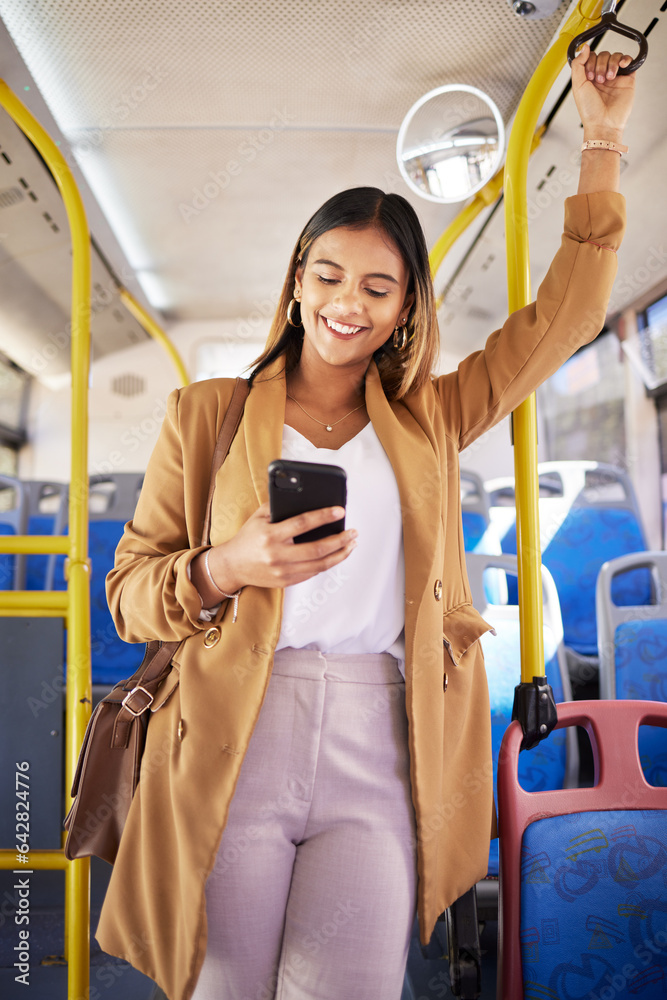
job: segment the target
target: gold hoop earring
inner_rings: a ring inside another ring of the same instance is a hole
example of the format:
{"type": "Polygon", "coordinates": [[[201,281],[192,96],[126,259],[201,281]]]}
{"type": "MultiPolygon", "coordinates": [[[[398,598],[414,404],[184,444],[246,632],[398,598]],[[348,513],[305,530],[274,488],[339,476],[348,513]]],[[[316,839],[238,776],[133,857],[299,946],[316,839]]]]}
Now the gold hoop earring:
{"type": "Polygon", "coordinates": [[[300,301],[295,298],[292,298],[288,306],[287,311],[287,320],[289,324],[295,328],[302,326],[301,318],[296,324],[293,320],[293,310],[296,303],[297,305],[300,301]]]}
{"type": "MultiPolygon", "coordinates": [[[[401,326],[396,325],[393,334],[393,347],[398,352],[402,352],[406,349],[408,342],[408,337],[407,330],[405,325],[401,326]],[[400,342],[398,341],[397,336],[400,332],[401,336],[400,342]]],[[[404,325],[405,321],[403,321],[404,325]]]]}

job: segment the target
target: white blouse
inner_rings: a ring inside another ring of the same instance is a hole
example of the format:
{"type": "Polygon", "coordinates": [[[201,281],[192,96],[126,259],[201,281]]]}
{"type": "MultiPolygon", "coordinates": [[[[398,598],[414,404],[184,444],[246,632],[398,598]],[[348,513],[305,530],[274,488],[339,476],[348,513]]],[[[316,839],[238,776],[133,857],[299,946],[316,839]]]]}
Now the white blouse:
{"type": "Polygon", "coordinates": [[[357,546],[342,563],[303,582],[285,588],[282,627],[277,647],[307,648],[332,653],[365,653],[388,652],[396,658],[403,673],[405,654],[404,625],[405,571],[400,498],[393,469],[370,421],[358,434],[338,449],[318,448],[292,427],[284,424],[282,458],[341,466],[347,473],[347,498],[345,527],[358,530],[357,546]]]}

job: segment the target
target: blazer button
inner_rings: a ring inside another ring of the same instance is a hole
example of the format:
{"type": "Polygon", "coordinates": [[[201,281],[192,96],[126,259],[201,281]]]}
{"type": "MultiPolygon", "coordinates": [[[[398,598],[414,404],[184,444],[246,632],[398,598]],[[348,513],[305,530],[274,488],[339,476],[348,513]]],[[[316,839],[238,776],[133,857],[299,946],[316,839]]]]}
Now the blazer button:
{"type": "Polygon", "coordinates": [[[210,648],[214,646],[219,642],[221,635],[221,630],[217,625],[207,630],[204,635],[204,645],[206,648],[210,648]]]}
{"type": "Polygon", "coordinates": [[[177,736],[179,741],[183,741],[184,729],[184,721],[181,717],[179,720],[177,731],[177,736]]]}
{"type": "Polygon", "coordinates": [[[439,579],[435,581],[434,588],[434,594],[436,601],[440,601],[442,597],[442,581],[439,579]]]}
{"type": "Polygon", "coordinates": [[[443,681],[443,691],[446,691],[448,686],[448,675],[445,671],[443,681]]]}

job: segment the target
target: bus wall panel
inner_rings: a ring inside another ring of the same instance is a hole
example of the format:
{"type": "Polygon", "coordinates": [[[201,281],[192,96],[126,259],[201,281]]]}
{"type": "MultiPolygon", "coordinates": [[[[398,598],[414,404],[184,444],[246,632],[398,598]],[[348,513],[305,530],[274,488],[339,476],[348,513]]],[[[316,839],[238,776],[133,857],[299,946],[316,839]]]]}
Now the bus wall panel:
{"type": "Polygon", "coordinates": [[[17,618],[0,618],[0,760],[4,761],[0,774],[0,848],[12,849],[18,844],[17,833],[28,832],[28,846],[35,849],[52,849],[61,847],[63,799],[63,739],[64,717],[63,650],[64,625],[61,619],[17,618]],[[29,830],[17,829],[17,817],[27,812],[29,816],[29,830]],[[29,809],[24,808],[25,798],[17,798],[17,791],[28,791],[29,809]],[[16,779],[16,773],[28,776],[27,784],[16,779]]]}

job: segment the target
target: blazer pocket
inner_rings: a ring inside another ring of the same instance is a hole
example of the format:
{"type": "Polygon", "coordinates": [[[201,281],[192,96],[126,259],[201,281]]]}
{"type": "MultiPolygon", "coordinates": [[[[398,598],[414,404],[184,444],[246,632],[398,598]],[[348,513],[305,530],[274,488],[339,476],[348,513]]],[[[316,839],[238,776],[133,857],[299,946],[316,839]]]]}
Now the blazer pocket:
{"type": "Polygon", "coordinates": [[[180,675],[179,667],[172,662],[171,670],[159,686],[153,702],[150,707],[153,713],[164,706],[179,685],[180,675]]]}
{"type": "Polygon", "coordinates": [[[487,622],[481,616],[471,604],[462,604],[443,614],[443,645],[447,650],[454,665],[458,666],[463,656],[472,645],[484,634],[489,631],[496,635],[495,629],[487,622]]]}

